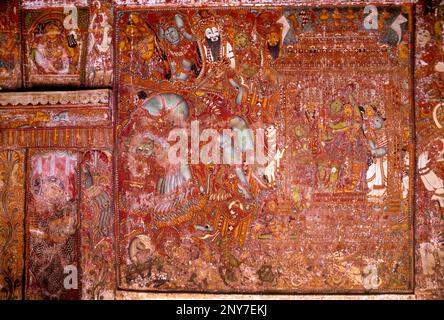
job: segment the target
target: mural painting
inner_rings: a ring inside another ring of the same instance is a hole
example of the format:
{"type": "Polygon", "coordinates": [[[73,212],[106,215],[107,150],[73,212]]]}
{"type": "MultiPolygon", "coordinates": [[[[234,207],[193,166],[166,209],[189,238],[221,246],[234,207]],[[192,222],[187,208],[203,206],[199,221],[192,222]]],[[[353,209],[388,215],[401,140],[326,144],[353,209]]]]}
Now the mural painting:
{"type": "Polygon", "coordinates": [[[304,1],[300,0],[259,1],[71,0],[8,0],[0,2],[0,91],[0,116],[0,299],[146,299],[185,291],[189,297],[199,297],[198,293],[279,293],[275,299],[295,294],[358,298],[390,298],[443,299],[443,233],[444,180],[441,168],[443,161],[443,6],[441,0],[380,0],[368,3],[345,0],[304,1]]]}
{"type": "Polygon", "coordinates": [[[125,10],[117,13],[117,62],[118,115],[117,122],[119,261],[119,284],[121,289],[211,292],[334,292],[391,291],[406,292],[412,289],[412,199],[411,184],[413,164],[411,56],[412,14],[410,6],[394,7],[363,6],[334,8],[230,9],[208,8],[180,10],[125,10]],[[171,150],[180,152],[179,144],[188,152],[184,161],[171,162],[171,150]],[[222,133],[227,129],[242,132],[241,139],[228,137],[222,133]],[[240,149],[242,159],[236,163],[234,158],[240,149]],[[261,144],[265,155],[260,162],[261,144]],[[192,138],[197,129],[197,142],[192,138]]]}

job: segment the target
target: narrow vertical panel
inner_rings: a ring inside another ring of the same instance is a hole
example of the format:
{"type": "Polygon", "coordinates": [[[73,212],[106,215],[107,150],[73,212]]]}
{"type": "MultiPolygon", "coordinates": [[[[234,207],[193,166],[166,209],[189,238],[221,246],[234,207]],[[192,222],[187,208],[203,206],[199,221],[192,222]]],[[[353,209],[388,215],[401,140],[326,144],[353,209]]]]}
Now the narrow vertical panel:
{"type": "Polygon", "coordinates": [[[81,219],[82,223],[81,232],[81,237],[82,293],[82,299],[114,299],[114,281],[115,275],[113,242],[114,236],[112,188],[112,154],[108,151],[101,151],[93,150],[85,153],[82,164],[81,177],[81,219]]]}
{"type": "Polygon", "coordinates": [[[79,159],[78,153],[66,151],[52,151],[45,151],[31,152],[28,163],[28,182],[27,193],[28,197],[26,221],[27,253],[26,251],[27,273],[26,299],[79,299],[80,285],[78,280],[79,270],[78,197],[79,193],[78,186],[77,170],[79,159]]]}
{"type": "Polygon", "coordinates": [[[24,247],[23,234],[24,200],[24,151],[0,151],[0,300],[18,300],[22,298],[22,294],[23,254],[24,247]]]}
{"type": "Polygon", "coordinates": [[[19,5],[19,0],[7,0],[0,2],[0,89],[15,89],[21,87],[21,50],[20,28],[19,5]]]}
{"type": "Polygon", "coordinates": [[[113,65],[112,61],[113,57],[113,49],[112,40],[113,26],[112,28],[113,20],[112,7],[111,0],[107,0],[103,1],[92,1],[90,8],[90,21],[88,31],[88,49],[86,67],[86,82],[89,87],[103,87],[112,85],[113,65]]]}
{"type": "Polygon", "coordinates": [[[416,210],[415,215],[415,294],[422,299],[442,299],[444,294],[444,174],[442,170],[442,165],[444,158],[444,140],[443,127],[444,123],[443,110],[444,105],[443,76],[444,65],[443,52],[444,35],[441,28],[444,18],[444,7],[437,2],[431,1],[420,1],[416,8],[416,42],[415,57],[416,61],[415,76],[415,102],[416,114],[415,131],[417,142],[416,154],[417,160],[417,172],[415,183],[416,194],[415,201],[416,210]]]}

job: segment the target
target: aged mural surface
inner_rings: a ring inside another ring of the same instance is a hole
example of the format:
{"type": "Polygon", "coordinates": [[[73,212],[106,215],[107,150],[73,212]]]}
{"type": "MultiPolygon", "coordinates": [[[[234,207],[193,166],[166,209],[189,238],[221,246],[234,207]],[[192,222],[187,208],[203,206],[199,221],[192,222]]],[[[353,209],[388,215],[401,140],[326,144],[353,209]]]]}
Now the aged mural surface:
{"type": "Polygon", "coordinates": [[[20,9],[18,0],[9,0],[0,2],[0,90],[5,89],[13,89],[21,86],[21,40],[20,17],[19,13],[20,9]]]}
{"type": "Polygon", "coordinates": [[[112,299],[114,295],[114,227],[112,183],[112,153],[108,150],[91,150],[84,154],[81,173],[82,177],[81,185],[82,191],[81,200],[82,206],[81,211],[82,229],[81,233],[82,243],[82,260],[83,272],[82,283],[82,299],[112,299]]]}
{"type": "Polygon", "coordinates": [[[129,10],[117,12],[117,31],[118,144],[119,284],[122,289],[236,292],[359,292],[363,291],[406,292],[412,290],[412,199],[411,184],[413,166],[411,55],[412,13],[410,6],[256,9],[129,10]],[[182,163],[173,164],[168,154],[178,137],[170,135],[173,129],[186,133],[185,148],[191,152],[182,163]],[[237,143],[221,135],[224,129],[237,129],[245,134],[237,145],[244,154],[243,162],[231,164],[237,143]],[[262,140],[266,151],[265,161],[248,161],[245,154],[257,152],[262,140]],[[187,138],[198,128],[197,143],[187,138]],[[213,129],[210,135],[200,134],[206,129],[213,129]],[[259,139],[260,129],[266,139],[259,139]],[[211,153],[209,161],[202,160],[211,153]]]}
{"type": "Polygon", "coordinates": [[[26,46],[25,59],[26,57],[25,81],[25,85],[30,87],[36,85],[49,84],[79,85],[83,82],[84,74],[87,21],[87,9],[75,9],[76,15],[76,19],[70,19],[69,15],[65,14],[63,9],[52,9],[48,10],[29,10],[24,13],[24,26],[26,31],[24,35],[26,46]]]}
{"type": "Polygon", "coordinates": [[[162,296],[162,292],[187,292],[195,298],[199,293],[318,294],[352,298],[444,298],[443,134],[444,8],[442,0],[378,0],[370,2],[350,0],[227,0],[6,0],[0,2],[0,91],[0,106],[0,299],[144,299],[162,296]]]}
{"type": "Polygon", "coordinates": [[[112,299],[114,295],[114,232],[112,180],[113,110],[110,90],[85,90],[65,92],[56,91],[27,93],[1,93],[0,98],[0,141],[2,149],[0,153],[0,204],[2,208],[0,218],[0,291],[2,299],[57,299],[112,299]]]}
{"type": "Polygon", "coordinates": [[[70,299],[69,294],[78,297],[78,290],[69,290],[63,281],[66,266],[71,266],[78,268],[78,216],[77,202],[78,192],[76,180],[79,157],[77,153],[62,151],[34,152],[30,155],[28,193],[30,198],[28,206],[26,227],[28,242],[27,256],[29,260],[27,264],[27,299],[70,299]]]}
{"type": "Polygon", "coordinates": [[[24,244],[23,238],[24,234],[23,230],[24,206],[24,151],[0,151],[0,254],[0,299],[21,299],[22,297],[23,248],[24,244]]]}
{"type": "Polygon", "coordinates": [[[444,41],[442,29],[444,21],[444,7],[438,5],[438,1],[430,1],[418,6],[417,11],[418,15],[416,37],[416,66],[415,70],[416,88],[416,125],[417,147],[416,152],[418,160],[417,167],[416,223],[416,282],[418,294],[425,297],[443,297],[444,289],[444,222],[442,194],[443,176],[441,171],[443,155],[443,115],[442,111],[444,94],[444,58],[443,45],[444,41]]]}
{"type": "Polygon", "coordinates": [[[112,85],[113,59],[112,41],[113,33],[112,34],[113,17],[111,0],[101,1],[95,0],[90,6],[90,17],[88,39],[88,43],[86,67],[86,81],[88,86],[95,87],[104,87],[112,85]]]}

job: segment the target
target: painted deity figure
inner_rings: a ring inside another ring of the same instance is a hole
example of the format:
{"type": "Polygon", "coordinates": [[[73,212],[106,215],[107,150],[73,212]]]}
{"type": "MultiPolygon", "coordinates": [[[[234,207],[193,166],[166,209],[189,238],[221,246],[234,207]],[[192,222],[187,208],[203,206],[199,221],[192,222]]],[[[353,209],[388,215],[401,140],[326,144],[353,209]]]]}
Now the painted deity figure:
{"type": "Polygon", "coordinates": [[[441,215],[443,215],[444,201],[444,172],[443,168],[444,158],[444,143],[443,139],[437,139],[430,144],[427,150],[423,151],[418,158],[418,169],[419,175],[427,191],[433,192],[431,200],[437,200],[441,211],[441,215]]]}
{"type": "Polygon", "coordinates": [[[108,183],[107,177],[100,174],[97,169],[104,165],[106,160],[107,155],[98,151],[92,151],[86,154],[86,160],[83,169],[83,189],[87,198],[90,202],[95,214],[97,218],[97,230],[100,235],[104,237],[109,236],[111,231],[109,228],[109,224],[112,217],[111,204],[112,202],[110,196],[105,187],[106,183],[108,183]]]}
{"type": "Polygon", "coordinates": [[[110,51],[112,44],[112,31],[111,10],[104,5],[99,1],[94,1],[91,20],[89,28],[90,30],[88,38],[88,57],[95,57],[91,71],[87,72],[87,76],[91,82],[100,83],[111,83],[112,70],[113,66],[112,61],[112,55],[110,51]]]}
{"type": "Polygon", "coordinates": [[[119,43],[119,48],[121,52],[124,52],[133,50],[138,53],[142,60],[148,60],[154,56],[155,50],[155,38],[154,34],[143,21],[141,17],[137,14],[131,14],[128,19],[128,23],[124,31],[124,35],[121,39],[119,43]]]}
{"type": "Polygon", "coordinates": [[[198,75],[200,71],[200,60],[198,50],[198,45],[195,36],[187,29],[183,16],[177,13],[174,17],[174,24],[170,18],[163,18],[158,28],[159,38],[167,56],[171,71],[172,80],[183,81],[189,81],[195,79],[198,75]]]}
{"type": "Polygon", "coordinates": [[[255,15],[247,10],[237,10],[235,29],[234,42],[234,50],[237,61],[238,62],[236,66],[243,77],[247,80],[251,78],[258,70],[260,63],[260,43],[258,39],[258,36],[255,30],[255,15]]]}
{"type": "Polygon", "coordinates": [[[70,74],[70,64],[76,64],[78,58],[78,54],[75,48],[76,44],[73,42],[68,43],[66,39],[64,29],[60,21],[52,20],[40,25],[40,27],[42,34],[37,36],[35,45],[31,51],[33,61],[40,70],[47,74],[70,74]]]}
{"type": "Polygon", "coordinates": [[[38,287],[42,296],[48,298],[59,298],[63,291],[64,267],[73,264],[75,259],[75,235],[78,225],[76,203],[73,187],[77,159],[65,153],[53,153],[37,157],[32,159],[33,167],[30,187],[32,196],[31,208],[30,250],[31,260],[29,268],[31,275],[31,283],[35,283],[38,287]]]}
{"type": "Polygon", "coordinates": [[[338,173],[338,178],[337,187],[345,191],[352,191],[362,189],[362,185],[365,180],[363,174],[366,170],[368,155],[365,148],[366,143],[361,128],[362,123],[359,112],[356,107],[348,103],[344,104],[339,100],[334,100],[330,106],[330,121],[328,128],[332,139],[325,144],[325,149],[327,153],[336,155],[335,159],[341,163],[338,173]]]}
{"type": "Polygon", "coordinates": [[[234,53],[232,45],[230,42],[224,39],[219,27],[216,23],[210,23],[205,26],[204,33],[204,50],[206,59],[208,63],[212,63],[220,61],[226,58],[229,62],[229,66],[234,69],[236,65],[234,53]]]}
{"type": "Polygon", "coordinates": [[[372,162],[368,168],[366,176],[368,188],[369,189],[368,196],[372,199],[379,198],[384,195],[386,191],[387,173],[387,137],[383,128],[385,120],[375,107],[366,106],[361,109],[364,122],[362,128],[365,135],[368,140],[368,143],[372,158],[372,162]]]}
{"type": "Polygon", "coordinates": [[[143,78],[151,77],[150,78],[161,80],[169,79],[171,75],[170,69],[166,59],[163,59],[163,54],[158,48],[156,40],[156,34],[146,21],[137,13],[131,13],[128,18],[128,22],[122,30],[120,40],[118,44],[121,55],[120,61],[130,64],[132,73],[134,73],[143,78]]]}
{"type": "Polygon", "coordinates": [[[238,73],[236,69],[236,62],[235,51],[230,39],[230,31],[232,34],[233,28],[231,19],[225,19],[224,25],[218,23],[215,16],[206,10],[201,10],[196,18],[198,22],[195,27],[196,34],[199,34],[207,71],[207,74],[212,76],[206,77],[200,85],[205,85],[213,89],[216,88],[222,92],[229,103],[235,102],[232,104],[238,107],[244,104],[248,89],[244,82],[243,78],[238,73]],[[228,85],[233,90],[225,90],[228,85]]]}
{"type": "Polygon", "coordinates": [[[283,46],[283,41],[287,32],[290,27],[287,19],[283,16],[279,17],[280,16],[267,11],[262,13],[257,17],[256,26],[257,33],[260,37],[262,41],[262,65],[266,67],[273,61],[277,59],[281,55],[283,46]]]}
{"type": "Polygon", "coordinates": [[[166,93],[147,98],[146,94],[142,91],[137,95],[141,97],[137,100],[140,107],[134,112],[135,116],[129,129],[136,133],[129,138],[127,146],[127,151],[128,170],[134,180],[140,182],[146,190],[155,191],[160,194],[168,194],[175,191],[191,179],[191,172],[188,164],[183,163],[175,164],[170,163],[168,153],[170,145],[167,138],[170,130],[177,129],[184,127],[189,112],[188,105],[182,97],[176,94],[170,93],[166,93]],[[156,126],[156,130],[152,129],[156,126]]]}
{"type": "Polygon", "coordinates": [[[76,205],[68,198],[63,181],[56,176],[51,176],[47,178],[33,180],[33,192],[37,195],[44,201],[46,201],[46,206],[42,224],[42,230],[44,228],[47,239],[54,243],[62,243],[65,236],[71,236],[75,231],[76,220],[75,213],[71,208],[76,205]]]}

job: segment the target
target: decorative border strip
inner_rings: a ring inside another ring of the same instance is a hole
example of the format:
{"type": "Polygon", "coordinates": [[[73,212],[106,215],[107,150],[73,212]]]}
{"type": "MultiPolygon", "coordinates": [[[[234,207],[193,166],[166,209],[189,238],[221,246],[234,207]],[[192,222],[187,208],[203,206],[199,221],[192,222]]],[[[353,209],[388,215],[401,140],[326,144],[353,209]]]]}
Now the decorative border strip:
{"type": "Polygon", "coordinates": [[[33,92],[24,92],[19,94],[16,92],[0,93],[0,106],[24,106],[29,105],[38,106],[36,105],[47,106],[61,104],[95,104],[102,103],[106,104],[110,102],[111,91],[106,89],[107,90],[94,90],[72,91],[55,91],[33,92]]]}
{"type": "Polygon", "coordinates": [[[308,6],[312,7],[330,5],[334,5],[338,6],[343,5],[364,5],[368,4],[383,5],[388,4],[393,5],[397,5],[417,3],[419,0],[375,0],[371,1],[361,0],[312,0],[261,0],[257,1],[251,0],[233,0],[229,1],[219,0],[212,0],[208,1],[204,0],[175,0],[171,1],[165,0],[113,0],[114,6],[127,7],[143,6],[156,7],[170,7],[177,8],[178,6],[182,7],[195,7],[201,6],[210,7],[219,7],[223,6],[227,7],[244,6],[308,6]]]}
{"type": "Polygon", "coordinates": [[[22,7],[25,9],[34,9],[43,8],[54,7],[75,6],[88,6],[88,0],[22,0],[22,7]]]}

